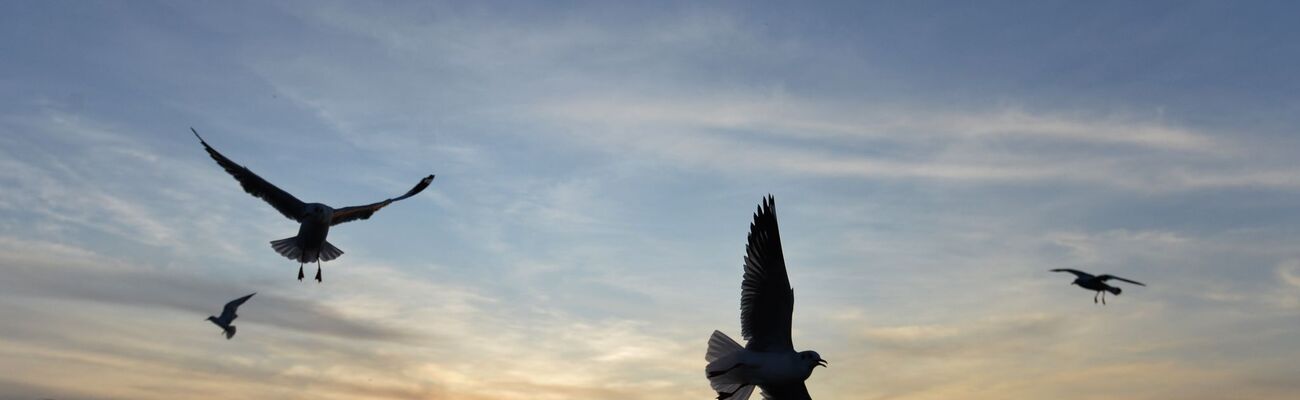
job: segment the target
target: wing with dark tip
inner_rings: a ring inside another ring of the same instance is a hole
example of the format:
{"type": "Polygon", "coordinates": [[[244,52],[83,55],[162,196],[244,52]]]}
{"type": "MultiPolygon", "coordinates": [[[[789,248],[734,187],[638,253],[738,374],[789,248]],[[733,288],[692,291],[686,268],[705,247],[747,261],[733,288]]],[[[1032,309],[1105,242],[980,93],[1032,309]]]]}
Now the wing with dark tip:
{"type": "Polygon", "coordinates": [[[796,384],[774,385],[760,385],[764,400],[812,400],[804,382],[800,382],[796,384]]]}
{"type": "Polygon", "coordinates": [[[331,225],[335,225],[356,220],[364,220],[370,218],[375,212],[393,202],[403,200],[419,193],[429,186],[435,175],[431,174],[420,181],[404,195],[368,205],[347,207],[335,210],[331,221],[331,225]]]}
{"type": "Polygon", "coordinates": [[[306,205],[295,197],[270,183],[246,168],[234,162],[217,151],[206,143],[192,127],[192,131],[212,158],[224,169],[238,181],[246,192],[265,201],[286,217],[301,222],[302,215],[306,205]]]}
{"type": "Polygon", "coordinates": [[[1080,278],[1090,278],[1093,276],[1090,274],[1082,271],[1071,269],[1065,268],[1067,269],[1053,269],[1049,271],[1054,272],[1068,272],[1073,274],[1080,278]]]}
{"type": "Polygon", "coordinates": [[[793,296],[784,262],[773,198],[769,195],[754,215],[754,219],[749,233],[744,266],[745,270],[742,286],[741,307],[742,335],[748,342],[745,348],[756,351],[793,351],[791,328],[793,305],[793,296]]]}
{"type": "Polygon", "coordinates": [[[1135,281],[1115,276],[1113,275],[1105,274],[1098,276],[1098,280],[1099,279],[1103,281],[1107,281],[1113,279],[1122,281],[1141,286],[1146,286],[1145,284],[1135,281]]]}
{"type": "Polygon", "coordinates": [[[224,306],[222,314],[219,319],[227,322],[232,321],[236,316],[236,311],[238,307],[256,294],[256,292],[229,302],[224,306]]]}

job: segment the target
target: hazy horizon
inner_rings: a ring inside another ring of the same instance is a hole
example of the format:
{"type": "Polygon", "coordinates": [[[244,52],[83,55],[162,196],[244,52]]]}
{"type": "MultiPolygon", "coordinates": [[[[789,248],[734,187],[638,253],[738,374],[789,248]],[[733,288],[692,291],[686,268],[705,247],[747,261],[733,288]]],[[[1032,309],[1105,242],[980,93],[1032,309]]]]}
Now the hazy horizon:
{"type": "Polygon", "coordinates": [[[794,300],[794,343],[830,360],[806,382],[818,399],[1283,399],[1300,392],[1300,165],[1297,5],[1284,2],[767,3],[763,2],[576,3],[128,2],[0,2],[0,8],[0,245],[0,399],[348,398],[501,399],[713,399],[703,371],[706,342],[714,329],[740,339],[739,302],[744,246],[752,212],[766,194],[775,196],[794,300]],[[276,255],[267,242],[295,235],[299,226],[242,190],[202,149],[190,127],[222,153],[301,199],[341,208],[398,196],[430,172],[438,177],[422,194],[386,207],[368,220],[333,227],[329,240],[347,254],[324,265],[324,283],[296,280],[297,263],[276,255]],[[1102,306],[1052,268],[1075,268],[1143,281],[1102,306]],[[230,341],[205,319],[229,300],[252,292],[230,341]]]}

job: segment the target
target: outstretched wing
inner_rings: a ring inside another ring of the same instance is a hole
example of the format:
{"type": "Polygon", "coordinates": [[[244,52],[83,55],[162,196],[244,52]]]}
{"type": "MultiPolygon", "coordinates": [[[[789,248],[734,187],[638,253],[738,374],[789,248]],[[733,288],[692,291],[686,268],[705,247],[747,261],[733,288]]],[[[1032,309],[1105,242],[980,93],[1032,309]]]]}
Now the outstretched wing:
{"type": "Polygon", "coordinates": [[[1135,281],[1107,274],[1104,274],[1097,277],[1104,282],[1109,280],[1114,279],[1122,281],[1141,286],[1146,286],[1145,284],[1135,281]]]}
{"type": "Polygon", "coordinates": [[[227,321],[233,320],[236,316],[236,311],[238,307],[256,294],[256,292],[231,301],[225,305],[220,319],[227,321]]]}
{"type": "Polygon", "coordinates": [[[1053,269],[1049,271],[1054,272],[1068,272],[1073,274],[1080,278],[1089,278],[1093,276],[1088,273],[1074,269],[1070,269],[1066,268],[1067,269],[1053,269]]]}
{"type": "Polygon", "coordinates": [[[790,286],[782,251],[777,221],[774,208],[774,198],[769,196],[755,214],[748,238],[741,302],[742,335],[748,342],[746,348],[755,351],[794,351],[791,336],[791,323],[793,307],[793,292],[790,286]]]}
{"type": "Polygon", "coordinates": [[[234,162],[217,151],[206,143],[200,135],[191,127],[192,131],[212,158],[224,169],[238,181],[246,192],[265,201],[286,217],[297,221],[301,220],[305,204],[295,197],[270,183],[246,168],[234,162]]]}
{"type": "Polygon", "coordinates": [[[760,385],[764,400],[812,400],[808,392],[805,383],[802,381],[794,384],[776,385],[760,385]]]}
{"type": "Polygon", "coordinates": [[[362,220],[367,219],[375,212],[393,202],[405,199],[419,193],[429,186],[435,175],[432,174],[424,178],[405,194],[398,197],[367,205],[347,207],[335,210],[331,221],[331,225],[335,225],[356,220],[362,220]]]}

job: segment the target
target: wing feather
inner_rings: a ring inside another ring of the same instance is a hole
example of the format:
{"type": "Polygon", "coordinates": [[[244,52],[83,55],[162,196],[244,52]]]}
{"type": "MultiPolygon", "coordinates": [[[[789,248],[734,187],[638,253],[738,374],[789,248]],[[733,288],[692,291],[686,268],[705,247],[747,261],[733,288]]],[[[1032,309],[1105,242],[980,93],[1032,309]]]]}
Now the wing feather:
{"type": "Polygon", "coordinates": [[[1061,269],[1053,269],[1049,271],[1054,272],[1066,272],[1071,273],[1075,275],[1080,278],[1089,278],[1093,276],[1088,273],[1074,269],[1064,268],[1061,269]]]}
{"type": "Polygon", "coordinates": [[[808,392],[805,383],[801,381],[795,384],[775,385],[760,385],[764,400],[812,400],[808,392]]]}
{"type": "Polygon", "coordinates": [[[778,226],[774,206],[774,198],[769,196],[755,213],[748,240],[741,300],[742,335],[748,342],[745,348],[757,351],[794,351],[791,336],[791,323],[793,307],[793,292],[790,286],[782,251],[778,226]]]}
{"type": "Polygon", "coordinates": [[[1104,274],[1097,277],[1103,281],[1107,281],[1111,279],[1114,279],[1122,281],[1141,286],[1147,286],[1140,282],[1135,281],[1108,274],[1104,274]]]}
{"type": "Polygon", "coordinates": [[[220,319],[228,322],[233,320],[236,316],[237,308],[257,293],[256,292],[231,301],[224,306],[220,319]]]}
{"type": "Polygon", "coordinates": [[[192,131],[212,158],[228,173],[238,181],[246,192],[255,197],[262,199],[286,217],[301,222],[305,205],[302,201],[265,180],[248,169],[234,162],[217,151],[205,142],[191,126],[192,131]]]}
{"type": "Polygon", "coordinates": [[[393,202],[403,200],[419,193],[429,186],[435,175],[431,174],[420,181],[411,189],[403,195],[398,197],[367,205],[347,207],[335,210],[331,220],[331,225],[335,225],[356,220],[364,220],[370,218],[375,212],[393,202]]]}

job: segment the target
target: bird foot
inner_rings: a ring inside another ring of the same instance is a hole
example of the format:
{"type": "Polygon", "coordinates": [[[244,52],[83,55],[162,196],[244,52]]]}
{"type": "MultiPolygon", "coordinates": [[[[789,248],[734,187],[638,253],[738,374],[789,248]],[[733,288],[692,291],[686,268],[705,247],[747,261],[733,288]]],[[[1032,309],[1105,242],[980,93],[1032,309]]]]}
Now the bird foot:
{"type": "Polygon", "coordinates": [[[298,280],[301,281],[305,276],[302,266],[300,266],[300,269],[298,273],[298,280]]]}
{"type": "Polygon", "coordinates": [[[319,281],[318,282],[318,283],[322,282],[321,271],[318,267],[318,270],[315,276],[315,280],[319,281]]]}

